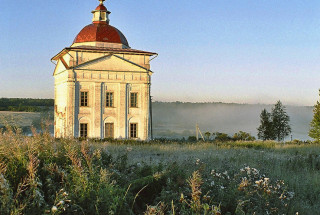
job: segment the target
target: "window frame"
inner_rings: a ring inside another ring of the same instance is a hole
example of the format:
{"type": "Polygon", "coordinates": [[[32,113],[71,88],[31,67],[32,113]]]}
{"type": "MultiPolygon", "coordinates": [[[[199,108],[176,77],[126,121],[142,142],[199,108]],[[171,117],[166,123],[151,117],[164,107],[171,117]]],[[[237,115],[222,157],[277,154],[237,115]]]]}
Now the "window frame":
{"type": "Polygon", "coordinates": [[[80,91],[80,107],[89,107],[89,91],[80,91]],[[82,93],[86,94],[86,98],[84,95],[84,103],[86,104],[82,105],[82,93]]]}
{"type": "Polygon", "coordinates": [[[88,136],[88,131],[89,129],[88,130],[88,126],[89,128],[88,123],[80,123],[79,128],[79,137],[82,138],[87,138],[88,136]],[[86,126],[83,131],[82,125],[85,125],[86,126]],[[84,132],[85,130],[85,134],[84,132]],[[83,135],[84,134],[86,135],[83,135]]]}
{"type": "Polygon", "coordinates": [[[130,123],[129,130],[129,138],[132,139],[137,139],[138,137],[138,123],[130,123]],[[131,127],[135,125],[135,128],[131,127]]]}
{"type": "Polygon", "coordinates": [[[114,98],[114,92],[112,91],[107,91],[105,95],[106,103],[105,101],[105,106],[106,108],[110,108],[114,107],[114,100],[115,96],[114,98]],[[108,105],[110,102],[108,104],[108,99],[107,98],[108,96],[106,95],[111,94],[112,95],[111,104],[111,106],[108,106],[108,105]]]}
{"type": "Polygon", "coordinates": [[[138,92],[130,92],[130,108],[138,108],[138,92]],[[136,95],[134,99],[135,99],[135,103],[132,103],[132,95],[136,94],[134,95],[136,95]]]}

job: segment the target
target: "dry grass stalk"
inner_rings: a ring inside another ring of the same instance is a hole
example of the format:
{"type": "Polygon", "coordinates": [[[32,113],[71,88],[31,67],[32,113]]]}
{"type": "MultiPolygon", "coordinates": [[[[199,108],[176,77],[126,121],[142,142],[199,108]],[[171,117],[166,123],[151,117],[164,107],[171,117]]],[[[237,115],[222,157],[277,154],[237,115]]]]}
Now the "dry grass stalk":
{"type": "Polygon", "coordinates": [[[37,158],[33,152],[29,152],[28,158],[29,156],[29,162],[27,168],[29,173],[29,177],[30,181],[34,181],[36,177],[37,168],[38,168],[40,162],[38,158],[37,158]]]}
{"type": "Polygon", "coordinates": [[[76,172],[81,175],[82,171],[82,167],[81,160],[78,156],[78,153],[76,149],[72,147],[68,150],[67,155],[67,157],[71,160],[72,164],[72,165],[75,169],[76,172]]]}
{"type": "Polygon", "coordinates": [[[147,209],[145,213],[144,211],[144,215],[164,215],[165,213],[166,205],[164,203],[160,202],[159,201],[158,205],[154,206],[155,207],[149,206],[147,206],[147,209]]]}
{"type": "Polygon", "coordinates": [[[191,204],[191,208],[196,212],[200,212],[201,210],[201,197],[202,191],[201,193],[201,188],[200,188],[203,182],[202,181],[201,175],[200,175],[199,171],[195,171],[190,178],[189,177],[188,183],[190,186],[192,190],[191,197],[192,197],[191,204]]]}
{"type": "Polygon", "coordinates": [[[94,156],[90,155],[89,149],[90,149],[88,145],[87,141],[82,141],[81,146],[81,152],[86,162],[90,172],[92,172],[92,161],[93,157],[94,156]]]}
{"type": "Polygon", "coordinates": [[[0,162],[0,175],[4,175],[7,169],[7,165],[3,162],[0,162]]]}

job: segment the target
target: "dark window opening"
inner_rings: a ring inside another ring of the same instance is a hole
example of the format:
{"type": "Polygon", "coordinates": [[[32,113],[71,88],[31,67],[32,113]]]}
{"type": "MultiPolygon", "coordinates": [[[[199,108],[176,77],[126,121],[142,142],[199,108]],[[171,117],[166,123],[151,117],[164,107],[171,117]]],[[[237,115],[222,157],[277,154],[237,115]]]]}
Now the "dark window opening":
{"type": "Polygon", "coordinates": [[[81,123],[80,126],[80,137],[82,137],[86,138],[88,135],[88,124],[84,123],[81,123]]]}
{"type": "Polygon", "coordinates": [[[89,106],[88,105],[88,92],[81,92],[80,101],[80,106],[85,107],[89,106]]]}
{"type": "Polygon", "coordinates": [[[107,92],[106,95],[106,107],[113,107],[114,103],[114,97],[113,92],[107,92]]]}
{"type": "Polygon", "coordinates": [[[138,93],[131,93],[130,96],[130,107],[138,107],[137,101],[138,93]]]}
{"type": "Polygon", "coordinates": [[[130,123],[130,138],[137,138],[138,137],[137,132],[138,134],[137,128],[138,128],[137,124],[138,125],[137,123],[130,123]]]}

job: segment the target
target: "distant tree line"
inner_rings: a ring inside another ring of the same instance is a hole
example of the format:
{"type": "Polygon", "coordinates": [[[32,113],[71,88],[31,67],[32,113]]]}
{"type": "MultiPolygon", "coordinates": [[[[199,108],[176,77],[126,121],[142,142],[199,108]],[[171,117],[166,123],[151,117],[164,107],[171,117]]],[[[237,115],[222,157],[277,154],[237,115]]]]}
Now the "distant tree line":
{"type": "MultiPolygon", "coordinates": [[[[234,141],[253,141],[257,139],[249,133],[241,131],[240,131],[236,133],[232,136],[227,135],[229,134],[218,132],[213,132],[211,133],[207,131],[207,132],[204,133],[204,138],[203,140],[209,142],[214,142],[219,141],[217,142],[234,141]]],[[[185,141],[192,142],[196,142],[197,140],[196,136],[189,136],[187,140],[185,141]]],[[[199,138],[200,141],[200,139],[202,140],[202,138],[199,138]]]]}
{"type": "Polygon", "coordinates": [[[49,108],[54,106],[54,100],[52,99],[40,99],[22,98],[0,98],[0,111],[9,111],[28,112],[36,112],[45,111],[49,110],[49,108]]]}

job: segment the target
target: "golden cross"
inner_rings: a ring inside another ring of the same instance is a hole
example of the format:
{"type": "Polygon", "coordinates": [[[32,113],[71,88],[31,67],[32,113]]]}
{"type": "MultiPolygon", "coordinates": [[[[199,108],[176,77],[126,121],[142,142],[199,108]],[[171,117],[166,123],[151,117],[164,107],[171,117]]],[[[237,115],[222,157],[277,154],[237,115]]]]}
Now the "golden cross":
{"type": "Polygon", "coordinates": [[[104,4],[102,3],[106,0],[99,0],[101,5],[102,4],[104,4]]]}

